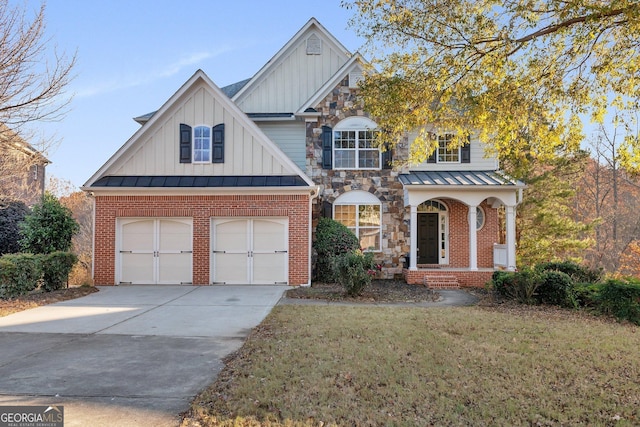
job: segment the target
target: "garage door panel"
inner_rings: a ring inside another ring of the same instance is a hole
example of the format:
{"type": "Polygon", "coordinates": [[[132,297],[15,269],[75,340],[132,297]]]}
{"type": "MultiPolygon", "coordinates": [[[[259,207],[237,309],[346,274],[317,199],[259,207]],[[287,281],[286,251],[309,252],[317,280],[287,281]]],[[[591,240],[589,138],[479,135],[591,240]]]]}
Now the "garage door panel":
{"type": "Polygon", "coordinates": [[[121,259],[121,282],[129,282],[133,284],[147,284],[152,283],[154,258],[153,253],[149,253],[145,254],[141,253],[123,253],[121,259]]]}
{"type": "Polygon", "coordinates": [[[173,252],[180,251],[190,251],[192,246],[192,238],[191,223],[180,222],[171,220],[161,220],[159,223],[159,229],[158,236],[159,240],[158,247],[159,251],[169,251],[173,252]]]}
{"type": "Polygon", "coordinates": [[[254,220],[253,225],[253,251],[279,251],[286,250],[286,225],[279,221],[254,220]]]}
{"type": "Polygon", "coordinates": [[[242,254],[216,253],[214,256],[214,264],[213,266],[216,282],[234,284],[245,284],[249,283],[247,275],[249,258],[246,253],[242,254]]]}
{"type": "Polygon", "coordinates": [[[216,224],[215,231],[216,240],[218,247],[223,248],[226,252],[233,251],[240,251],[248,252],[247,229],[247,220],[232,220],[230,221],[224,221],[216,224]]]}
{"type": "Polygon", "coordinates": [[[191,253],[164,254],[160,253],[158,257],[159,258],[158,277],[158,283],[169,284],[176,284],[191,283],[191,278],[192,260],[191,253]],[[188,276],[185,272],[189,272],[188,276]]]}
{"type": "Polygon", "coordinates": [[[154,220],[139,220],[137,221],[127,222],[122,225],[122,236],[121,251],[147,251],[152,252],[154,245],[154,220]]]}
{"type": "Polygon", "coordinates": [[[286,267],[286,255],[281,253],[261,254],[254,254],[253,259],[253,279],[254,283],[280,283],[287,282],[287,277],[285,277],[286,267]]]}

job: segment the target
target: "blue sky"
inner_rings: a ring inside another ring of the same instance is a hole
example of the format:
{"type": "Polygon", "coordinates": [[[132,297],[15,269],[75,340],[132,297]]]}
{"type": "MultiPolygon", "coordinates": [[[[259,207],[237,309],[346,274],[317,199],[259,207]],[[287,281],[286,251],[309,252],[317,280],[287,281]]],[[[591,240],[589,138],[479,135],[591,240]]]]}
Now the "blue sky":
{"type": "MultiPolygon", "coordinates": [[[[54,135],[61,142],[48,156],[53,163],[47,167],[47,175],[70,181],[79,188],[141,126],[131,118],[156,110],[198,69],[202,69],[220,87],[251,77],[313,16],[352,52],[359,50],[364,41],[356,36],[354,29],[347,27],[353,12],[340,7],[340,0],[233,0],[229,1],[211,0],[111,0],[105,1],[83,0],[49,0],[46,5],[46,34],[57,47],[68,54],[77,53],[77,64],[69,91],[75,94],[69,111],[62,121],[39,126],[45,135],[54,135]]],[[[34,0],[14,0],[11,4],[24,5],[31,10],[39,8],[41,2],[34,0]]]]}

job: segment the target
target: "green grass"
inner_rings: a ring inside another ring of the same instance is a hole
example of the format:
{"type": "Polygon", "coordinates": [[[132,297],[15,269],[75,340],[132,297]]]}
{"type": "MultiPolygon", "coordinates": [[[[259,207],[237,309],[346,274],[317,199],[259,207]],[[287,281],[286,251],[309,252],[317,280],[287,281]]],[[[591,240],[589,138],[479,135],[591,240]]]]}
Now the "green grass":
{"type": "Polygon", "coordinates": [[[252,335],[242,349],[231,359],[216,383],[197,397],[183,425],[364,425],[471,425],[475,426],[550,425],[640,425],[640,330],[636,327],[573,315],[539,310],[506,313],[474,307],[436,309],[316,306],[278,306],[252,335]]]}

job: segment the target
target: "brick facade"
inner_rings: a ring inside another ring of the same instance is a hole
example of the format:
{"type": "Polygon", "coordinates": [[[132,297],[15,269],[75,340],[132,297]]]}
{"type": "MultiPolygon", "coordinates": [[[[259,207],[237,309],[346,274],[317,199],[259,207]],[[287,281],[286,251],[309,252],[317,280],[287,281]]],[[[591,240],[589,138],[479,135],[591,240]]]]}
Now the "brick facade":
{"type": "Polygon", "coordinates": [[[116,219],[128,217],[147,217],[151,218],[170,217],[188,217],[193,219],[193,285],[209,285],[210,228],[212,217],[287,217],[289,233],[289,285],[303,285],[309,283],[309,249],[308,245],[309,223],[309,195],[304,195],[223,195],[207,196],[203,195],[185,196],[97,196],[95,200],[95,214],[94,282],[98,285],[115,285],[116,227],[116,219]]]}

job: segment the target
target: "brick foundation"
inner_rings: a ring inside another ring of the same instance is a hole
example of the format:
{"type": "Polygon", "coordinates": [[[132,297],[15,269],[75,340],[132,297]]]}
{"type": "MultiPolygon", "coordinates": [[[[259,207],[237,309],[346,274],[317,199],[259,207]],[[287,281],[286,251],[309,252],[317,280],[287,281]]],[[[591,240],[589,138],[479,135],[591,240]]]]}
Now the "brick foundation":
{"type": "Polygon", "coordinates": [[[425,276],[438,276],[447,275],[456,277],[461,287],[483,287],[490,280],[493,273],[493,270],[471,271],[465,271],[435,268],[433,269],[421,269],[415,270],[403,269],[403,276],[408,284],[423,285],[425,276]]]}
{"type": "Polygon", "coordinates": [[[210,243],[210,223],[212,217],[287,217],[289,221],[289,285],[309,284],[309,195],[219,195],[213,196],[195,195],[193,196],[97,196],[95,200],[95,217],[94,282],[98,285],[115,285],[116,227],[116,219],[128,217],[187,217],[193,219],[193,273],[192,282],[196,285],[206,285],[210,283],[209,271],[210,243]]]}

